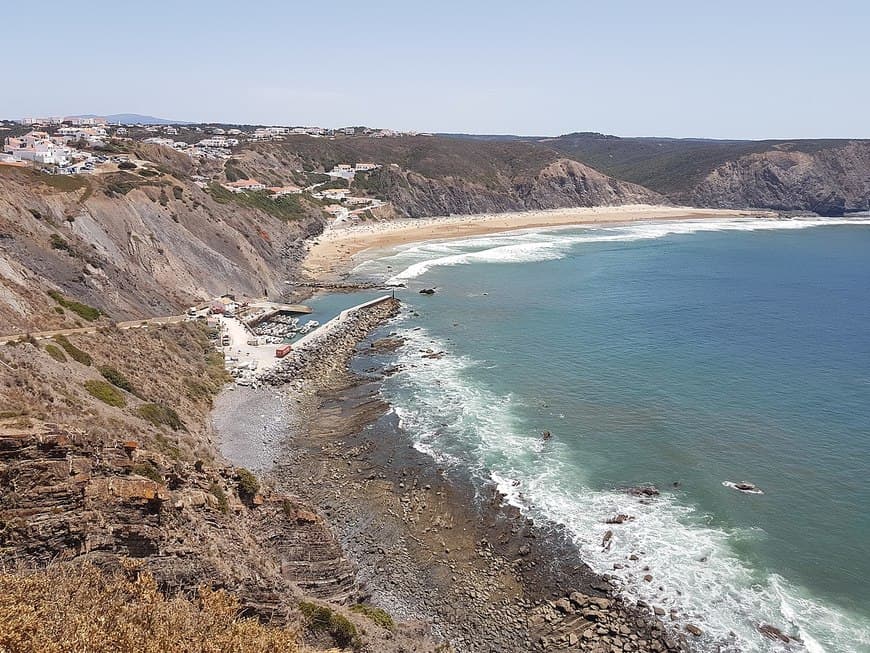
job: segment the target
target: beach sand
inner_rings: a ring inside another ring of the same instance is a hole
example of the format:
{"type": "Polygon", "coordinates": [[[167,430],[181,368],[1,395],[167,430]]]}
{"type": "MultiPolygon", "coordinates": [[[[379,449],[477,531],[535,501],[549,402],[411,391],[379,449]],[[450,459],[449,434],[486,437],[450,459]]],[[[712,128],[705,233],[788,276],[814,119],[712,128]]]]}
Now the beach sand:
{"type": "Polygon", "coordinates": [[[396,220],[327,228],[310,246],[302,267],[305,274],[310,280],[323,283],[338,283],[352,266],[354,257],[367,250],[383,249],[409,243],[429,240],[459,238],[526,229],[575,226],[615,225],[654,221],[718,219],[738,217],[776,217],[774,212],[758,210],[709,209],[644,205],[626,205],[622,206],[578,208],[396,220]]]}

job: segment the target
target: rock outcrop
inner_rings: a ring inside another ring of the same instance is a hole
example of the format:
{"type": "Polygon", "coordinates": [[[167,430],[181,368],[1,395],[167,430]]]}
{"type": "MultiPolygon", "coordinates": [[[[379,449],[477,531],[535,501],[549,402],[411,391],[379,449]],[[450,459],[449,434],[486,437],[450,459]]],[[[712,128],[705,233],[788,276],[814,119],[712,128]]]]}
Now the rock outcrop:
{"type": "Polygon", "coordinates": [[[687,196],[690,203],[699,206],[723,208],[768,208],[780,210],[805,210],[828,216],[836,216],[851,212],[870,210],[870,142],[856,141],[842,146],[809,152],[790,149],[784,146],[774,150],[747,155],[721,165],[707,175],[687,196]]]}
{"type": "Polygon", "coordinates": [[[373,173],[384,197],[389,200],[398,212],[409,217],[421,217],[456,214],[469,214],[628,204],[657,204],[668,203],[664,197],[637,185],[613,179],[587,166],[569,159],[557,159],[530,176],[513,177],[504,176],[487,185],[452,176],[441,179],[429,177],[416,172],[388,167],[373,173]]]}

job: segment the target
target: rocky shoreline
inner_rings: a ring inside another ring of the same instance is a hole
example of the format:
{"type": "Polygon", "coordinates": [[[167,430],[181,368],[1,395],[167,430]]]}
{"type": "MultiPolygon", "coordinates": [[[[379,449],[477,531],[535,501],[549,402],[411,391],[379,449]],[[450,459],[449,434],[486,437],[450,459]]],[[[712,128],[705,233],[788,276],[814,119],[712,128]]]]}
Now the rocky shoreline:
{"type": "Polygon", "coordinates": [[[236,391],[225,396],[219,412],[232,412],[234,428],[222,423],[216,428],[227,456],[241,450],[240,441],[260,450],[260,461],[270,454],[273,465],[264,473],[275,487],[319,507],[338,537],[346,556],[353,562],[362,594],[401,620],[427,623],[434,635],[450,643],[456,651],[676,651],[686,651],[693,633],[674,633],[659,619],[661,610],[623,602],[607,578],[590,571],[565,533],[557,525],[532,523],[492,488],[477,489],[469,479],[447,477],[429,456],[413,448],[398,428],[397,419],[379,396],[380,367],[376,355],[400,343],[394,338],[368,340],[374,330],[399,312],[398,302],[387,302],[364,311],[325,338],[316,349],[301,351],[266,376],[265,382],[282,386],[278,395],[274,389],[236,391]]]}

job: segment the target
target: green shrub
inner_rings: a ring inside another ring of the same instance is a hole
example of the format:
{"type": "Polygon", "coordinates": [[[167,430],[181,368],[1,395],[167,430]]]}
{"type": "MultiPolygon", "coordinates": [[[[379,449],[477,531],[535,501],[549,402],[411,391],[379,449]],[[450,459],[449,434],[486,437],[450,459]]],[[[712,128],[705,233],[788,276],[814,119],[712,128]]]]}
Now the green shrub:
{"type": "Polygon", "coordinates": [[[84,319],[91,321],[98,319],[102,313],[100,310],[82,303],[72,300],[67,299],[57,291],[51,290],[47,294],[60,305],[72,311],[84,319]]]}
{"type": "Polygon", "coordinates": [[[141,463],[133,465],[131,469],[131,473],[148,478],[160,484],[164,484],[165,482],[163,477],[157,469],[150,463],[141,463]]]}
{"type": "Polygon", "coordinates": [[[56,233],[52,233],[50,236],[50,241],[52,249],[62,250],[67,252],[71,255],[75,254],[74,253],[70,245],[63,237],[56,233]]]}
{"type": "Polygon", "coordinates": [[[313,632],[324,632],[330,635],[337,645],[343,647],[351,647],[356,650],[362,645],[354,624],[345,617],[327,607],[304,601],[298,606],[305,617],[307,628],[313,632]]]}
{"type": "Polygon", "coordinates": [[[92,357],[87,353],[79,349],[70,343],[68,339],[64,336],[58,335],[54,339],[66,352],[72,359],[84,365],[89,366],[92,364],[92,357]]]}
{"type": "Polygon", "coordinates": [[[241,496],[250,498],[257,494],[260,488],[259,482],[253,474],[248,470],[244,468],[237,469],[237,474],[239,481],[239,492],[241,496]]]}
{"type": "Polygon", "coordinates": [[[163,404],[153,403],[147,403],[142,405],[138,409],[138,414],[144,419],[159,427],[166,426],[175,431],[185,428],[185,425],[175,410],[170,407],[163,404]]]}
{"type": "MultiPolygon", "coordinates": [[[[273,197],[269,191],[254,191],[238,193],[234,193],[213,182],[208,187],[208,191],[216,202],[223,204],[235,204],[240,206],[258,209],[286,222],[302,219],[306,216],[304,207],[299,195],[286,195],[279,197],[273,197]]],[[[308,201],[317,203],[312,197],[306,196],[308,201]]],[[[330,199],[329,204],[333,203],[330,199]]]]}
{"type": "Polygon", "coordinates": [[[363,615],[367,617],[379,626],[390,631],[395,631],[395,623],[389,613],[382,609],[377,607],[365,604],[355,604],[350,607],[351,612],[363,615]]]}
{"type": "Polygon", "coordinates": [[[126,406],[126,401],[122,394],[117,391],[112,385],[104,381],[94,380],[85,381],[84,387],[91,395],[109,405],[120,408],[126,406]]]}
{"type": "Polygon", "coordinates": [[[170,458],[177,461],[183,458],[181,449],[177,444],[170,441],[167,437],[160,433],[155,435],[154,442],[156,449],[170,458]]]}
{"type": "Polygon", "coordinates": [[[128,161],[121,161],[118,165],[119,170],[134,170],[138,167],[135,163],[128,161]]]}
{"type": "Polygon", "coordinates": [[[61,349],[56,346],[48,343],[45,347],[46,352],[55,360],[60,363],[64,363],[67,361],[66,357],[61,349]]]}
{"type": "Polygon", "coordinates": [[[100,366],[98,369],[103,377],[111,384],[125,391],[135,395],[136,393],[134,386],[123,374],[116,369],[110,366],[100,366]]]}
{"type": "Polygon", "coordinates": [[[228,512],[228,499],[222,487],[217,482],[212,482],[209,487],[209,492],[214,496],[215,496],[218,502],[218,506],[220,511],[225,514],[228,512]]]}

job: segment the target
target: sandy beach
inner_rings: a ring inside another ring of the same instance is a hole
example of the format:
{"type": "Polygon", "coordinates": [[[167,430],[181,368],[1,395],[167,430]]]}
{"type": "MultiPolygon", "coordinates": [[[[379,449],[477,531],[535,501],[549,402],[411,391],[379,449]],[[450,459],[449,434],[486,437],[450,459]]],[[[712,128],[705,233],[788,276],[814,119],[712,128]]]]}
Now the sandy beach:
{"type": "Polygon", "coordinates": [[[775,217],[775,212],[759,210],[704,209],[698,208],[643,205],[625,205],[610,207],[572,208],[549,210],[409,219],[343,226],[330,227],[311,244],[303,264],[303,272],[313,281],[332,283],[338,282],[351,265],[354,257],[368,250],[382,249],[420,241],[469,237],[524,229],[578,226],[614,225],[653,221],[718,219],[738,217],[775,217]]]}

